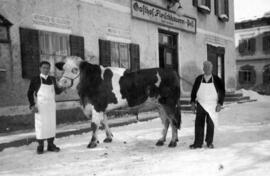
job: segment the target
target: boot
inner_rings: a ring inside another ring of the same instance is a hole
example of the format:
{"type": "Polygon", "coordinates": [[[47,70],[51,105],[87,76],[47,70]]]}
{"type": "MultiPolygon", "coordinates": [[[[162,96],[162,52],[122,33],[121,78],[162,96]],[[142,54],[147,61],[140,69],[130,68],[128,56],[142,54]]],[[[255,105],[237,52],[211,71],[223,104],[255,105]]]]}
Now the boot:
{"type": "Polygon", "coordinates": [[[54,142],[54,137],[52,138],[50,138],[46,141],[48,141],[48,145],[47,150],[50,151],[55,152],[59,152],[60,150],[60,148],[55,145],[54,142]]]}
{"type": "Polygon", "coordinates": [[[37,140],[38,144],[37,150],[37,154],[43,154],[44,150],[44,140],[37,140]]]}
{"type": "Polygon", "coordinates": [[[193,144],[192,144],[188,147],[191,149],[195,149],[202,148],[202,146],[201,145],[193,144]]]}

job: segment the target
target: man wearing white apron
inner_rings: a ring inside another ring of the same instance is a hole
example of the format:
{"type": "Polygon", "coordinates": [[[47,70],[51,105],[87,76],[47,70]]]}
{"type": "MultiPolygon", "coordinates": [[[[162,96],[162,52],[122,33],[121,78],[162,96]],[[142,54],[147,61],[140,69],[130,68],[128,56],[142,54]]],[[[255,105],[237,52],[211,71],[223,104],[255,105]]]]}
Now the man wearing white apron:
{"type": "Polygon", "coordinates": [[[206,60],[203,64],[203,68],[204,74],[197,77],[193,86],[191,94],[191,107],[193,112],[195,113],[195,106],[196,108],[195,131],[195,138],[194,143],[189,147],[192,149],[201,148],[203,144],[204,136],[204,132],[205,120],[207,124],[206,139],[205,139],[208,148],[214,148],[213,142],[214,132],[214,127],[217,127],[218,123],[218,113],[221,109],[224,100],[225,94],[225,88],[222,80],[217,76],[212,74],[213,64],[206,60]]]}
{"type": "Polygon", "coordinates": [[[42,154],[44,150],[44,140],[47,140],[48,144],[47,150],[50,151],[57,152],[61,149],[54,144],[54,140],[56,132],[56,110],[55,93],[60,94],[62,91],[62,89],[58,88],[55,78],[49,75],[50,67],[50,63],[43,60],[40,64],[40,75],[32,79],[30,85],[28,92],[28,97],[31,111],[35,114],[35,126],[36,138],[38,142],[37,153],[42,154]],[[35,101],[36,98],[36,103],[35,101]]]}

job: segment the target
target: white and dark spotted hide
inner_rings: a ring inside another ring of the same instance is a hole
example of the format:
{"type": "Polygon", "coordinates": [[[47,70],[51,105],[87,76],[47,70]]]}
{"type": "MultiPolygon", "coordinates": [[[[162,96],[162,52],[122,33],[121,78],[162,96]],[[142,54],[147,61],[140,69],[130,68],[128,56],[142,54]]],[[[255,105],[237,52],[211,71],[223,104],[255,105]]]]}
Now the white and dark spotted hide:
{"type": "Polygon", "coordinates": [[[112,134],[108,125],[107,120],[106,112],[116,109],[125,107],[131,109],[137,109],[145,106],[145,104],[150,104],[153,106],[158,108],[164,128],[161,137],[155,145],[159,146],[163,145],[166,139],[167,131],[170,124],[172,128],[172,139],[168,147],[175,147],[178,140],[177,131],[180,127],[181,117],[179,101],[180,95],[180,85],[179,78],[176,72],[170,69],[155,68],[140,70],[136,72],[130,72],[124,68],[107,67],[91,64],[77,57],[73,56],[66,58],[65,62],[56,63],[57,68],[64,71],[62,77],[59,82],[59,85],[66,88],[76,88],[80,98],[83,110],[85,115],[92,120],[93,135],[88,147],[93,148],[97,146],[98,141],[97,136],[97,132],[101,123],[104,124],[107,136],[104,142],[112,142],[112,134]]]}

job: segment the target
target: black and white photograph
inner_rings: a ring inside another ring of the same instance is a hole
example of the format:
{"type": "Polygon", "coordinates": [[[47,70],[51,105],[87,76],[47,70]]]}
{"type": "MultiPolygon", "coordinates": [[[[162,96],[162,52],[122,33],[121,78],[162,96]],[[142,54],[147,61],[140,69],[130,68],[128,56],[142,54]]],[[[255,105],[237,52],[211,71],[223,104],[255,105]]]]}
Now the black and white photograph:
{"type": "Polygon", "coordinates": [[[38,0],[0,0],[0,176],[265,176],[270,174],[270,0],[38,0]]]}

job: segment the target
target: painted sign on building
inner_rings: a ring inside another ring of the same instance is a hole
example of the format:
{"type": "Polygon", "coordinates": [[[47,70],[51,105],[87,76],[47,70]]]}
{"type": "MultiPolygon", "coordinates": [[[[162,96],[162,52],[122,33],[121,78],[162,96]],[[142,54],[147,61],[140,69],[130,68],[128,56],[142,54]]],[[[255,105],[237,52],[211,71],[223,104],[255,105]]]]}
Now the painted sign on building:
{"type": "Polygon", "coordinates": [[[46,26],[57,28],[66,29],[70,29],[71,27],[71,23],[70,19],[64,18],[55,17],[42,15],[38,14],[33,14],[33,23],[37,25],[41,25],[46,26]]]}
{"type": "Polygon", "coordinates": [[[189,32],[196,33],[196,19],[191,17],[184,16],[180,16],[174,12],[162,8],[148,3],[137,0],[132,0],[131,6],[132,12],[132,17],[135,18],[144,20],[148,21],[162,25],[182,30],[189,32]]]}

